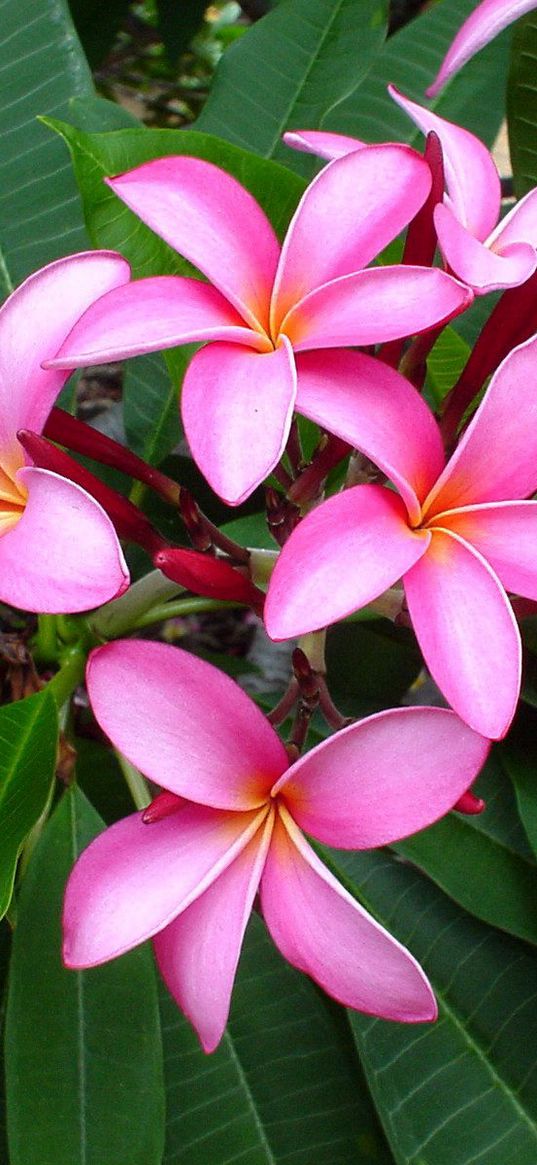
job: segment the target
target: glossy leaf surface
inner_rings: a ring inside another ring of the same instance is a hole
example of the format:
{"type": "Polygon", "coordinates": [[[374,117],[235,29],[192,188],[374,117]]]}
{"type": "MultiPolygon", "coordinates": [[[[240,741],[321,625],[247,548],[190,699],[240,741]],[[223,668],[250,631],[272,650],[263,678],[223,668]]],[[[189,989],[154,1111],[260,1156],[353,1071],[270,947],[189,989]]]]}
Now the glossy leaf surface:
{"type": "Polygon", "coordinates": [[[103,967],[83,974],[62,968],[60,921],[64,884],[77,855],[101,829],[102,822],[80,791],[73,787],[66,792],[45,830],[28,868],[20,896],[11,970],[6,1027],[6,1068],[10,1165],[134,1165],[161,1165],[163,1134],[163,1085],[155,974],[150,950],[145,946],[103,967]]]}

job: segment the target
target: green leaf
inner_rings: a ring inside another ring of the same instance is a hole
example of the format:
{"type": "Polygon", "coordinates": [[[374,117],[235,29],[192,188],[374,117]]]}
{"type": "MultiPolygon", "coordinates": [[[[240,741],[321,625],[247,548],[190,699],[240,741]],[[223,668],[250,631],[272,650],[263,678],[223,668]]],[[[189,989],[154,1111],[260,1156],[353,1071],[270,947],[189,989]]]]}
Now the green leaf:
{"type": "Polygon", "coordinates": [[[429,401],[434,408],[440,404],[457,381],[460,374],[467,361],[470,351],[468,343],[458,334],[453,327],[448,325],[442,332],[435,344],[427,360],[427,393],[429,401]]]}
{"type": "Polygon", "coordinates": [[[4,915],[10,904],[19,854],[24,841],[46,806],[54,776],[58,741],[58,721],[55,701],[51,693],[45,689],[31,697],[0,708],[0,918],[4,915]]]}
{"type": "Polygon", "coordinates": [[[163,1141],[163,1084],[155,973],[149,948],[142,947],[104,966],[85,972],[66,971],[62,966],[60,920],[64,886],[75,858],[99,831],[103,823],[78,789],[67,790],[35,850],[22,886],[13,950],[6,1027],[6,1071],[10,1165],[161,1165],[163,1141]]]}
{"type": "Polygon", "coordinates": [[[537,14],[533,12],[515,25],[513,35],[510,68],[507,92],[507,114],[510,154],[515,190],[518,197],[522,197],[537,184],[537,161],[535,147],[537,132],[537,83],[536,79],[537,47],[537,14]]]}
{"type": "MultiPolygon", "coordinates": [[[[426,101],[425,90],[432,81],[449,46],[460,26],[475,7],[475,0],[442,0],[432,5],[388,40],[382,52],[377,56],[367,77],[361,80],[350,96],[327,114],[321,128],[353,135],[368,141],[399,140],[422,146],[424,137],[405,113],[397,107],[387,92],[387,83],[392,83],[406,95],[421,103],[426,101]]],[[[506,76],[510,35],[508,31],[495,39],[454,78],[447,83],[440,94],[426,105],[442,116],[462,124],[491,146],[501,124],[503,112],[498,96],[501,89],[501,78],[506,76]]]]}
{"type": "Polygon", "coordinates": [[[533,851],[537,857],[537,751],[535,737],[536,716],[532,710],[526,709],[520,712],[514,727],[507,738],[499,747],[499,751],[503,765],[513,784],[521,820],[533,851]]]}
{"type": "Polygon", "coordinates": [[[125,206],[103,182],[104,177],[123,172],[150,160],[175,154],[203,158],[226,170],[240,181],[260,203],[280,235],[284,234],[291,216],[304,190],[304,182],[283,167],[254,155],[209,135],[190,131],[138,129],[134,128],[98,134],[84,132],[64,122],[47,119],[47,123],[63,137],[71,152],[76,176],[82,195],[87,226],[94,245],[118,249],[130,262],[137,277],[155,274],[192,274],[192,267],[148,228],[125,206]]]}
{"type": "Polygon", "coordinates": [[[266,157],[274,156],[299,172],[310,177],[317,164],[311,157],[292,151],[282,143],[281,136],[286,129],[319,128],[327,111],[351,91],[366,74],[385,36],[386,4],[383,0],[281,0],[277,7],[249,30],[246,35],[225,53],[216,72],[211,95],[195,127],[253,150],[266,157]]]}
{"type": "MultiPolygon", "coordinates": [[[[182,379],[182,375],[177,376],[168,371],[163,354],[153,353],[127,362],[125,367],[123,385],[123,417],[127,442],[131,449],[151,464],[159,464],[178,443],[182,435],[178,404],[178,384],[182,379]]],[[[182,350],[183,369],[187,365],[192,346],[182,350]]]]}
{"type": "Polygon", "coordinates": [[[327,637],[327,669],[330,692],[338,708],[345,716],[361,717],[399,703],[420,672],[423,662],[413,634],[405,628],[395,628],[387,619],[376,619],[369,622],[341,623],[330,628],[327,637]]]}
{"type": "Polygon", "coordinates": [[[242,1165],[305,1165],[325,1161],[333,1165],[393,1165],[372,1107],[343,1012],[323,996],[308,979],[284,963],[273,946],[260,919],[254,916],[248,928],[235,987],[230,1022],[219,1049],[209,1057],[203,1056],[193,1032],[165,991],[161,1000],[169,1119],[163,1165],[222,1165],[239,1159],[242,1165]]]}
{"type": "Polygon", "coordinates": [[[66,115],[68,99],[74,95],[90,96],[93,92],[91,77],[64,0],[3,0],[1,13],[0,70],[2,77],[0,104],[0,134],[2,142],[0,198],[0,295],[7,294],[34,269],[60,256],[87,247],[79,200],[72,172],[60,145],[36,119],[39,114],[66,115]]]}
{"type": "Polygon", "coordinates": [[[475,787],[476,792],[486,800],[487,807],[483,813],[474,817],[450,814],[431,827],[397,844],[395,849],[422,869],[448,894],[478,918],[537,945],[537,868],[517,815],[512,790],[501,763],[501,751],[495,748],[475,787]]]}
{"type": "Polygon", "coordinates": [[[173,63],[181,53],[186,52],[193,37],[203,23],[204,14],[207,7],[206,0],[189,0],[189,4],[178,6],[176,0],[157,0],[157,27],[165,46],[168,56],[173,63]]]}
{"type": "Polygon", "coordinates": [[[360,899],[401,942],[408,943],[431,980],[439,1005],[439,1019],[435,1024],[415,1026],[391,1023],[351,1013],[351,1023],[375,1102],[398,1165],[533,1165],[537,1157],[537,1014],[536,1004],[537,950],[470,917],[417,872],[380,853],[337,854],[337,868],[344,871],[358,889],[360,899]]]}
{"type": "Polygon", "coordinates": [[[98,66],[104,59],[114,42],[118,30],[128,12],[130,5],[130,0],[68,0],[74,22],[88,60],[92,67],[98,66]]]}

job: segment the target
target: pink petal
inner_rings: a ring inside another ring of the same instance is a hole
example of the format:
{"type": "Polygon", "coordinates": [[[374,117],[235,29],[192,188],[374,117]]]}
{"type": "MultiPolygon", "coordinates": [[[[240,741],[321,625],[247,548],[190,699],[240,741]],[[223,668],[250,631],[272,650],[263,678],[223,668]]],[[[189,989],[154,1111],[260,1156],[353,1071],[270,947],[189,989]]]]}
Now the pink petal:
{"type": "Polygon", "coordinates": [[[482,0],[461,27],[453,41],[443,61],[437,77],[426,92],[429,97],[436,96],[448,79],[461,69],[466,62],[513,21],[536,7],[535,0],[482,0]]]}
{"type": "Polygon", "coordinates": [[[286,639],[318,629],[346,616],[370,602],[400,578],[426,551],[430,538],[430,532],[412,530],[408,525],[404,504],[394,492],[376,485],[361,485],[334,496],[315,509],[296,527],[279,556],[270,583],[265,606],[265,620],[268,633],[275,640],[286,639]]]}
{"type": "Polygon", "coordinates": [[[477,732],[492,739],[504,736],[515,712],[520,689],[521,652],[520,637],[513,613],[500,583],[484,558],[455,534],[435,529],[427,554],[404,576],[405,592],[414,629],[429,670],[446,698],[457,713],[477,732]]]}
{"type": "Polygon", "coordinates": [[[151,824],[144,824],[140,812],[125,818],[100,834],[81,855],[69,877],[64,904],[64,939],[63,954],[65,965],[72,968],[95,966],[125,952],[158,932],[209,887],[245,847],[258,830],[266,813],[265,809],[246,813],[229,813],[185,803],[171,816],[151,824]]]}
{"type": "Polygon", "coordinates": [[[246,925],[252,909],[272,832],[272,814],[263,831],[259,829],[257,834],[211,886],[153,940],[159,969],[171,993],[196,1030],[205,1052],[211,1053],[219,1043],[227,1022],[232,989],[246,925]]]}
{"type": "Polygon", "coordinates": [[[431,412],[413,386],[399,373],[380,361],[358,352],[336,350],[328,352],[301,353],[297,359],[297,410],[362,452],[384,471],[400,492],[409,510],[412,520],[419,521],[420,513],[418,500],[423,500],[444,466],[444,455],[439,430],[431,412]]]}
{"type": "Polygon", "coordinates": [[[471,290],[441,270],[409,266],[376,267],[335,280],[308,295],[290,311],[282,324],[282,329],[292,342],[295,351],[328,347],[368,345],[421,333],[436,325],[447,322],[471,303],[473,298],[471,290]]]}
{"type": "Polygon", "coordinates": [[[230,505],[239,505],[269,475],[283,453],[289,432],[296,392],[296,372],[291,346],[284,336],[277,349],[267,353],[257,353],[241,346],[218,343],[197,352],[190,364],[183,383],[181,403],[182,418],[191,453],[213,490],[230,505]]]}
{"type": "Polygon", "coordinates": [[[511,351],[498,368],[478,409],[461,439],[457,448],[424,505],[424,516],[429,520],[435,513],[477,503],[525,498],[537,488],[537,399],[532,389],[537,373],[537,338],[533,337],[511,351]]]}
{"type": "Polygon", "coordinates": [[[323,742],[295,763],[279,780],[272,795],[279,793],[299,826],[322,842],[339,848],[362,849],[383,846],[426,827],[449,811],[474,781],[487,756],[490,743],[472,731],[453,713],[443,709],[419,707],[385,711],[344,729],[323,742]]]}
{"type": "Polygon", "coordinates": [[[235,179],[212,163],[189,156],[173,156],[154,160],[108,181],[115,193],[152,229],[207,276],[251,326],[267,327],[270,297],[280,249],[272,226],[256,201],[235,179]]]}
{"type": "Polygon", "coordinates": [[[529,243],[533,248],[537,248],[537,189],[532,189],[519,201],[512,208],[488,238],[487,245],[500,254],[503,254],[505,246],[517,242],[529,243]]]}
{"type": "Polygon", "coordinates": [[[533,501],[491,503],[448,512],[438,518],[439,525],[457,534],[476,549],[488,562],[506,590],[528,598],[537,599],[537,504],[533,501]]]}
{"type": "Polygon", "coordinates": [[[2,601],[29,611],[48,613],[72,613],[90,609],[120,595],[128,586],[129,574],[112,522],[99,504],[81,487],[52,472],[34,467],[27,467],[19,470],[19,478],[28,491],[28,499],[20,520],[0,538],[0,597],[2,601]]]}
{"type": "Polygon", "coordinates": [[[282,819],[276,824],[261,883],[261,899],[264,918],[274,940],[286,959],[308,975],[339,1002],[360,1011],[402,1022],[419,1022],[437,1018],[434,995],[422,970],[407,950],[382,928],[338,882],[320,861],[282,806],[282,819]]]}
{"type": "Polygon", "coordinates": [[[446,183],[450,202],[457,219],[478,239],[484,241],[496,225],[500,211],[501,197],[500,179],[493,158],[484,144],[474,135],[467,130],[441,117],[404,96],[393,85],[389,85],[388,90],[392,98],[409,116],[425,135],[434,130],[442,145],[446,183]]]}
{"type": "Polygon", "coordinates": [[[507,246],[493,250],[475,238],[457,219],[448,206],[438,205],[434,212],[434,221],[437,232],[439,245],[446,263],[455,275],[472,287],[480,295],[499,289],[516,286],[526,281],[537,265],[537,259],[534,248],[527,242],[514,242],[507,246]]]}
{"type": "Polygon", "coordinates": [[[289,763],[284,746],[260,710],[230,678],[207,663],[180,649],[158,643],[132,640],[112,642],[92,653],[88,667],[87,680],[93,710],[102,728],[121,751],[152,780],[173,792],[200,803],[231,810],[249,809],[263,804],[272,785],[289,763]]]}
{"type": "Polygon", "coordinates": [[[368,147],[368,143],[346,135],[330,132],[297,130],[285,132],[282,136],[286,145],[300,152],[310,153],[328,160],[334,160],[352,152],[368,147]]]}
{"type": "Polygon", "coordinates": [[[426,200],[431,184],[431,174],[428,166],[416,152],[403,145],[379,145],[348,154],[326,167],[308,187],[294,215],[284,243],[275,283],[271,311],[271,332],[275,337],[287,312],[310,292],[328,282],[364,268],[411,220],[426,200]]]}
{"type": "MultiPolygon", "coordinates": [[[[18,429],[28,428],[40,433],[52,406],[67,377],[67,372],[46,372],[41,367],[41,362],[54,355],[75,322],[92,302],[111,289],[126,283],[130,275],[129,264],[120,256],[108,251],[95,251],[67,257],[56,261],[33,274],[7,299],[0,312],[0,458],[9,460],[17,446],[15,435],[18,429]]],[[[20,450],[15,455],[16,468],[21,463],[20,450]]]]}
{"type": "Polygon", "coordinates": [[[218,291],[201,281],[175,276],[161,276],[136,281],[109,293],[92,305],[75,325],[53,360],[47,361],[47,368],[83,366],[117,360],[189,342],[203,340],[226,340],[255,347],[268,346],[260,334],[245,326],[242,319],[218,291]]]}

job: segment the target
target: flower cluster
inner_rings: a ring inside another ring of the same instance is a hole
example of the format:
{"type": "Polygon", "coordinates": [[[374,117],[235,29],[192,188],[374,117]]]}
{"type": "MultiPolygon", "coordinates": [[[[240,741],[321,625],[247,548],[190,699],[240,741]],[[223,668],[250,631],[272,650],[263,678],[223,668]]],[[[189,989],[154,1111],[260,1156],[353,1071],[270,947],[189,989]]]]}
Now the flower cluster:
{"type": "MultiPolygon", "coordinates": [[[[370,145],[340,135],[301,130],[287,136],[288,145],[320,155],[328,163],[306,188],[281,244],[262,208],[236,179],[210,162],[187,155],[157,159],[107,181],[118,198],[197,270],[198,276],[155,276],[133,280],[122,256],[99,251],[60,260],[34,275],[9,298],[0,315],[1,382],[0,461],[2,600],[33,611],[77,613],[119,596],[130,582],[118,537],[139,542],[166,576],[194,592],[251,606],[274,640],[302,637],[289,690],[269,721],[232,680],[194,656],[162,644],[121,639],[97,648],[90,657],[86,686],[97,721],[115,746],[157,786],[151,805],[105,831],[82,855],[69,880],[64,912],[66,966],[91,968],[152,937],[162,977],[210,1052],[225,1028],[244,929],[256,902],[282,955],[345,1005],[406,1023],[435,1018],[434,995],[420,966],[338,882],[318,853],[318,845],[352,849],[383,846],[423,828],[454,808],[473,807],[469,791],[493,740],[506,734],[515,712],[521,685],[521,638],[509,595],[537,601],[537,461],[537,408],[527,390],[537,362],[537,338],[531,332],[497,342],[495,367],[473,372],[473,401],[491,370],[495,373],[470,421],[465,376],[453,389],[441,424],[421,394],[427,356],[442,328],[486,291],[522,288],[537,269],[537,191],[533,191],[501,221],[499,176],[482,142],[391,88],[392,96],[427,136],[425,155],[397,143],[370,145]],[[71,370],[192,342],[203,343],[189,364],[181,395],[182,420],[193,458],[217,495],[236,507],[269,478],[266,513],[280,549],[261,556],[213,528],[186,490],[52,406],[71,370]],[[307,647],[330,624],[376,602],[412,623],[426,666],[451,708],[405,707],[346,725],[331,701],[319,657],[307,647]],[[144,515],[60,449],[58,443],[129,472],[178,508],[194,548],[172,547],[144,515]],[[310,714],[317,706],[336,733],[301,756],[310,714]],[[320,427],[320,441],[308,462],[300,443],[300,417],[320,427]],[[297,703],[301,717],[286,748],[272,725],[284,722],[297,703]],[[402,262],[384,264],[381,255],[406,230],[402,262]]],[[[531,7],[483,0],[446,62],[437,86],[507,20],[507,12],[531,7]]]]}

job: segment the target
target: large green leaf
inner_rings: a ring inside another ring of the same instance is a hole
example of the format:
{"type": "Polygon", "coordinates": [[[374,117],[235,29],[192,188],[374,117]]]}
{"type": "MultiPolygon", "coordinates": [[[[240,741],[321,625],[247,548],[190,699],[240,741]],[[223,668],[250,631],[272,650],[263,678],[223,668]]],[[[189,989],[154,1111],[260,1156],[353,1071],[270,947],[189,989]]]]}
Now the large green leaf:
{"type": "Polygon", "coordinates": [[[503,764],[513,784],[520,815],[527,837],[537,857],[537,749],[535,731],[537,718],[533,709],[521,709],[514,728],[499,748],[499,752],[503,764]]]}
{"type": "Polygon", "coordinates": [[[281,134],[288,128],[318,128],[328,110],[351,91],[367,72],[384,38],[386,23],[386,0],[281,0],[277,7],[249,30],[247,34],[224,54],[214,79],[212,93],[197,122],[197,128],[213,133],[265,156],[279,158],[302,174],[311,175],[316,162],[306,155],[291,152],[281,141],[281,134]]]}
{"type": "Polygon", "coordinates": [[[331,1165],[389,1165],[393,1161],[377,1123],[344,1016],[305,978],[282,961],[259,919],[253,916],[247,933],[234,993],[230,1022],[217,1053],[205,1058],[192,1031],[168,995],[163,992],[162,1013],[169,1117],[164,1165],[222,1165],[240,1160],[241,1165],[309,1165],[326,1160],[331,1165]]]}
{"type": "Polygon", "coordinates": [[[444,890],[471,913],[497,927],[537,944],[537,868],[517,814],[511,785],[503,768],[500,751],[495,749],[475,786],[475,791],[485,799],[487,807],[482,814],[475,816],[448,815],[431,827],[398,844],[397,851],[418,865],[444,890]]]}
{"type": "Polygon", "coordinates": [[[160,1165],[163,1145],[163,1081],[155,972],[149,949],[142,947],[104,966],[85,972],[66,971],[61,964],[60,916],[65,881],[77,855],[100,830],[102,822],[80,791],[73,787],[66,792],[42,836],[31,861],[21,890],[12,959],[6,1026],[6,1071],[10,1165],[160,1165]]]}
{"type": "Polygon", "coordinates": [[[536,152],[537,130],[537,14],[532,12],[515,26],[512,43],[511,60],[507,92],[507,113],[510,153],[515,189],[518,197],[522,197],[537,184],[537,156],[536,152]]]}
{"type": "Polygon", "coordinates": [[[58,737],[58,721],[56,705],[52,694],[46,689],[28,698],[0,708],[0,918],[4,915],[10,904],[19,853],[28,834],[46,806],[54,776],[58,737]]]}
{"type": "Polygon", "coordinates": [[[66,115],[68,99],[75,95],[91,95],[93,91],[91,77],[64,0],[3,0],[1,8],[0,70],[2,78],[0,97],[1,178],[0,189],[0,296],[5,295],[34,269],[57,257],[87,246],[79,200],[72,172],[61,146],[35,118],[40,114],[66,115]]]}
{"type": "MultiPolygon", "coordinates": [[[[435,76],[443,57],[461,24],[475,7],[475,0],[439,0],[388,40],[382,52],[377,56],[369,73],[345,100],[326,115],[322,128],[350,134],[370,141],[399,140],[414,144],[423,142],[423,136],[389,96],[385,87],[391,82],[409,96],[421,103],[426,102],[425,90],[435,76]]],[[[447,84],[430,105],[440,115],[461,123],[491,145],[498,131],[503,115],[502,103],[497,99],[501,88],[501,79],[507,72],[509,36],[508,31],[496,39],[447,84]]]]}
{"type": "Polygon", "coordinates": [[[92,67],[99,65],[103,60],[113,44],[119,27],[127,15],[130,5],[130,0],[69,0],[69,7],[86,55],[92,67]]]}
{"type": "Polygon", "coordinates": [[[535,1006],[537,971],[537,950],[470,918],[417,872],[379,853],[337,855],[337,864],[359,888],[360,898],[401,941],[408,943],[428,974],[437,995],[440,1015],[437,1023],[420,1026],[392,1024],[353,1013],[350,1019],[375,1102],[398,1165],[533,1165],[537,1159],[537,1010],[535,1006]]]}

